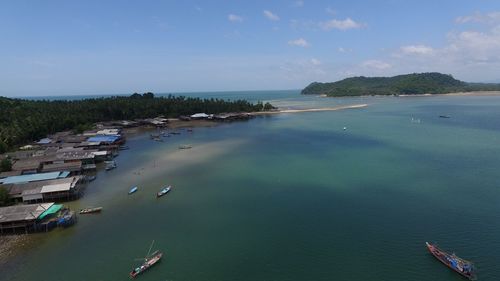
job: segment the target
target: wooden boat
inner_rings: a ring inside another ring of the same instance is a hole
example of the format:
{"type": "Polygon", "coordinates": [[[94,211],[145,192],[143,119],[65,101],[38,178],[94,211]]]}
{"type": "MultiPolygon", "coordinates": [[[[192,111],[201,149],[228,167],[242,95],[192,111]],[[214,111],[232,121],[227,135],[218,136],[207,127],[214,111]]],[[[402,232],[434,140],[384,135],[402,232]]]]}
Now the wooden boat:
{"type": "Polygon", "coordinates": [[[190,145],[181,145],[180,144],[179,149],[190,149],[193,147],[190,145]]]}
{"type": "Polygon", "coordinates": [[[129,274],[131,278],[135,278],[138,275],[144,272],[152,266],[159,262],[163,255],[163,253],[157,250],[151,254],[150,253],[152,247],[154,243],[154,241],[153,241],[147,254],[145,258],[144,257],[144,262],[138,267],[134,268],[129,274]]]}
{"type": "Polygon", "coordinates": [[[137,192],[138,188],[139,187],[135,186],[131,188],[128,193],[129,195],[134,193],[137,192]]]}
{"type": "Polygon", "coordinates": [[[452,118],[450,116],[446,115],[441,115],[438,117],[443,118],[452,118]]]}
{"type": "Polygon", "coordinates": [[[171,186],[168,186],[164,188],[157,193],[157,198],[161,197],[166,194],[171,190],[171,186]]]}
{"type": "Polygon", "coordinates": [[[458,273],[464,277],[470,280],[476,280],[476,277],[473,263],[469,261],[462,259],[458,257],[454,254],[449,254],[440,249],[436,246],[426,242],[426,245],[431,254],[440,261],[451,269],[458,273]]]}
{"type": "Polygon", "coordinates": [[[83,214],[100,213],[101,212],[103,208],[101,207],[96,207],[92,208],[87,208],[81,209],[79,213],[82,214],[83,214]]]}
{"type": "Polygon", "coordinates": [[[130,148],[127,146],[121,146],[120,145],[119,150],[127,150],[130,148]]]}
{"type": "Polygon", "coordinates": [[[85,179],[87,182],[91,182],[95,180],[96,178],[96,176],[86,176],[85,179]]]}

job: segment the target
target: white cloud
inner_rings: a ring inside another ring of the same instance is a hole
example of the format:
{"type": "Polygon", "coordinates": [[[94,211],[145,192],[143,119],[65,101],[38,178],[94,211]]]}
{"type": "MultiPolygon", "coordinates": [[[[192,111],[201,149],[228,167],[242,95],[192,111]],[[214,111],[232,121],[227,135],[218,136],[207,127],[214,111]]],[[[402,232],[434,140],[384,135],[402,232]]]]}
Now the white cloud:
{"type": "Polygon", "coordinates": [[[349,48],[339,47],[338,46],[337,51],[343,53],[352,52],[352,49],[349,48]]]}
{"type": "Polygon", "coordinates": [[[242,17],[238,15],[233,14],[229,14],[228,16],[228,20],[232,22],[241,22],[243,21],[243,17],[242,17]]]}
{"type": "Polygon", "coordinates": [[[325,12],[331,15],[336,15],[337,11],[331,8],[332,7],[327,7],[325,11],[327,11],[325,12]]]}
{"type": "Polygon", "coordinates": [[[274,14],[270,11],[268,10],[264,10],[263,12],[264,16],[270,20],[275,21],[279,21],[280,19],[278,15],[274,14]]]}
{"type": "Polygon", "coordinates": [[[294,46],[305,47],[309,47],[310,45],[305,39],[301,38],[297,39],[288,41],[288,44],[294,46]]]}
{"type": "Polygon", "coordinates": [[[404,46],[400,48],[401,52],[404,54],[408,54],[425,55],[429,55],[434,53],[434,49],[428,46],[422,45],[407,45],[409,46],[404,46]]]}
{"type": "Polygon", "coordinates": [[[310,61],[312,65],[313,65],[317,66],[322,64],[321,61],[317,60],[319,59],[312,58],[310,61]]]}
{"type": "Polygon", "coordinates": [[[392,65],[383,61],[377,60],[368,60],[364,62],[363,61],[362,66],[365,68],[380,70],[386,70],[391,68],[392,66],[392,65]]]}
{"type": "Polygon", "coordinates": [[[322,29],[327,30],[335,29],[342,30],[357,29],[363,27],[363,25],[357,22],[356,22],[350,18],[345,18],[347,19],[341,20],[334,19],[324,22],[320,22],[319,25],[322,29]]]}
{"type": "Polygon", "coordinates": [[[472,22],[484,23],[489,24],[493,24],[500,23],[500,12],[498,11],[494,11],[496,12],[492,12],[485,14],[483,14],[479,12],[477,12],[473,15],[463,16],[456,18],[456,22],[462,24],[472,22]]]}
{"type": "Polygon", "coordinates": [[[298,1],[294,1],[293,6],[296,7],[303,7],[304,5],[304,1],[300,0],[296,0],[298,1]]]}

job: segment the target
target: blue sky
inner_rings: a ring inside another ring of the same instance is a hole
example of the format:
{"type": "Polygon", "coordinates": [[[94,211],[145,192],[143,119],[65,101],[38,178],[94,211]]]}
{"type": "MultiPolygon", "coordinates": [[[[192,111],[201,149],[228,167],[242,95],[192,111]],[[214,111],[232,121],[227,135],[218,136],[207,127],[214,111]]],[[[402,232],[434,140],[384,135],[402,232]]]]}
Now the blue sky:
{"type": "Polygon", "coordinates": [[[190,1],[20,1],[0,1],[0,96],[97,94],[120,94],[149,91],[161,93],[194,91],[299,89],[314,81],[333,81],[356,75],[381,76],[415,72],[438,71],[451,74],[462,80],[478,82],[500,81],[500,0],[447,0],[307,1],[190,1]]]}

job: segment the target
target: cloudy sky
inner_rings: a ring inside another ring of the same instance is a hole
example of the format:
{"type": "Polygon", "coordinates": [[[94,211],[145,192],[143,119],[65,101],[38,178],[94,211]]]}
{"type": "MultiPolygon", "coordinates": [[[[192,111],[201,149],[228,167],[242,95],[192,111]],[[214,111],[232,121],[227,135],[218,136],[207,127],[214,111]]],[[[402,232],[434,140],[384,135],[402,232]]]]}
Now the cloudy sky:
{"type": "Polygon", "coordinates": [[[437,71],[454,75],[458,79],[474,82],[500,82],[500,0],[386,0],[314,1],[310,0],[200,1],[94,1],[90,0],[72,1],[20,1],[0,1],[0,96],[101,94],[125,94],[133,92],[153,91],[158,93],[196,91],[298,89],[314,81],[332,81],[358,75],[381,76],[416,72],[437,71]]]}

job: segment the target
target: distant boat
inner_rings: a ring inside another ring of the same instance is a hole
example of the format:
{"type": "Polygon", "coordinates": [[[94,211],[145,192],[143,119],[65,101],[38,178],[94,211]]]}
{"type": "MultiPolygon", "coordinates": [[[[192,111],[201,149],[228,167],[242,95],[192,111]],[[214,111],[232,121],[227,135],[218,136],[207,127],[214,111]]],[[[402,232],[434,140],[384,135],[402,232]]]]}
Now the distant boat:
{"type": "Polygon", "coordinates": [[[444,264],[461,275],[470,280],[476,280],[476,277],[474,268],[473,263],[458,257],[454,254],[449,254],[443,251],[436,246],[426,242],[426,245],[431,254],[444,264]]]}
{"type": "Polygon", "coordinates": [[[121,146],[120,145],[119,150],[127,150],[130,148],[127,146],[121,146]]]}
{"type": "Polygon", "coordinates": [[[86,176],[85,179],[87,182],[91,182],[95,180],[96,178],[96,176],[86,176]]]}
{"type": "Polygon", "coordinates": [[[106,165],[105,170],[108,171],[113,169],[117,167],[116,162],[114,161],[105,161],[106,165]]]}
{"type": "Polygon", "coordinates": [[[129,190],[128,194],[132,194],[136,192],[137,192],[138,188],[139,187],[135,186],[133,187],[129,190]]]}
{"type": "Polygon", "coordinates": [[[441,115],[438,117],[443,118],[452,118],[450,116],[446,115],[441,115]]]}
{"type": "Polygon", "coordinates": [[[170,132],[170,134],[177,135],[182,134],[180,132],[174,131],[172,132],[170,132]]]}
{"type": "Polygon", "coordinates": [[[159,262],[163,255],[163,253],[157,250],[151,254],[150,253],[151,250],[154,243],[154,241],[153,241],[145,258],[143,258],[144,262],[138,267],[134,268],[129,274],[131,278],[135,278],[138,275],[144,272],[152,266],[159,262]]]}
{"type": "Polygon", "coordinates": [[[343,130],[347,130],[347,127],[343,127],[343,130]]]}
{"type": "Polygon", "coordinates": [[[181,145],[180,144],[179,149],[190,149],[193,147],[190,145],[181,145]]]}
{"type": "Polygon", "coordinates": [[[161,197],[166,194],[171,190],[171,186],[168,186],[164,188],[157,193],[157,198],[161,197]]]}
{"type": "Polygon", "coordinates": [[[81,209],[79,213],[82,214],[101,213],[99,212],[101,212],[103,208],[101,207],[96,207],[92,208],[89,208],[81,209]]]}

